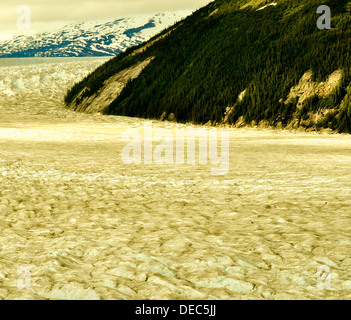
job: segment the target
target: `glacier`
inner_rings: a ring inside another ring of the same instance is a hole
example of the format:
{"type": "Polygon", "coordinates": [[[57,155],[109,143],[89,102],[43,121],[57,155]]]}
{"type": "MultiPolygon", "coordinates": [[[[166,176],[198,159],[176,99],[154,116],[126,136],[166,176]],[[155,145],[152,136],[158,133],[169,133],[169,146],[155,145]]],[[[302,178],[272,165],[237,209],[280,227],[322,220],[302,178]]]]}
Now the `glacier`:
{"type": "Polygon", "coordinates": [[[108,57],[72,58],[48,58],[8,59],[0,59],[0,98],[11,97],[11,96],[19,98],[25,96],[32,96],[34,98],[51,92],[49,96],[54,97],[60,95],[62,99],[64,94],[69,87],[76,82],[82,79],[110,58],[108,57]]]}

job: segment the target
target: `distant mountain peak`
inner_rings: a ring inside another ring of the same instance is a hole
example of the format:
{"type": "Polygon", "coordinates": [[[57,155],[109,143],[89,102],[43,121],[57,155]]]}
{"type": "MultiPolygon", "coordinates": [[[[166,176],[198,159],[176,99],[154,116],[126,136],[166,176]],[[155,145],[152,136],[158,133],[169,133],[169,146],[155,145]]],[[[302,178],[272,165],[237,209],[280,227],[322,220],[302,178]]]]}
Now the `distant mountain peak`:
{"type": "Polygon", "coordinates": [[[0,43],[0,57],[4,58],[15,57],[73,57],[96,56],[113,56],[118,54],[131,46],[137,45],[149,39],[171,25],[189,15],[192,11],[177,11],[175,12],[169,12],[109,20],[101,20],[75,23],[67,25],[59,30],[52,32],[46,32],[30,36],[18,36],[0,43]]]}

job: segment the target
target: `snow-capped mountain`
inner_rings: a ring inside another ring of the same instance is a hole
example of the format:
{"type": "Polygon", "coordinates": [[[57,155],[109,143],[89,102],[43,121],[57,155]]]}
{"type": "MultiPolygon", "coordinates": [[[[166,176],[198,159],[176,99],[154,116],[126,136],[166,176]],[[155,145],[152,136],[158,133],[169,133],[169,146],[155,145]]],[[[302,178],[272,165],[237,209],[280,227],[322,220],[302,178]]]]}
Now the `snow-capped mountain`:
{"type": "Polygon", "coordinates": [[[105,21],[94,21],[71,24],[55,32],[48,32],[31,36],[17,36],[9,40],[0,42],[0,57],[4,58],[15,57],[73,57],[96,56],[112,56],[118,54],[127,48],[147,40],[178,21],[184,18],[192,12],[189,11],[179,11],[175,12],[163,13],[105,21]]]}

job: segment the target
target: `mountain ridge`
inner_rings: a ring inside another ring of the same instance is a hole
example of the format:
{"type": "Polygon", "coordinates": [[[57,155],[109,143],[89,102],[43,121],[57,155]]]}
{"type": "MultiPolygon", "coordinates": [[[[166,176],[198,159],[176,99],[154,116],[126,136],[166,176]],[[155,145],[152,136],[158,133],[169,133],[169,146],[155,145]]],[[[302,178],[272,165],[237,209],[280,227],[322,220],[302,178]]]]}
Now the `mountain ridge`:
{"type": "Polygon", "coordinates": [[[0,58],[27,57],[77,57],[100,56],[114,56],[126,50],[128,47],[140,44],[170,25],[191,13],[190,11],[177,11],[154,14],[109,20],[101,20],[75,23],[67,25],[57,31],[41,33],[31,36],[17,36],[11,39],[0,42],[0,58]]]}

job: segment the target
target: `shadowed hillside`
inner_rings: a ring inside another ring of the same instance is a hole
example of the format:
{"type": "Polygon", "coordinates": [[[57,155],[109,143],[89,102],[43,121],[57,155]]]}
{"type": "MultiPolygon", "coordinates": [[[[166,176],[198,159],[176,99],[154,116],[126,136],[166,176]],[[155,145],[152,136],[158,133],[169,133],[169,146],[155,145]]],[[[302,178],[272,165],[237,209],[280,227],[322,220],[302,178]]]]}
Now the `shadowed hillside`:
{"type": "Polygon", "coordinates": [[[283,0],[272,3],[268,1],[239,1],[217,0],[143,44],[129,49],[105,64],[72,88],[66,95],[66,105],[75,110],[117,115],[134,116],[155,119],[175,119],[180,122],[209,123],[216,124],[225,122],[239,127],[248,124],[267,126],[279,126],[291,128],[304,127],[310,129],[328,128],[340,132],[351,132],[350,74],[351,20],[349,0],[331,0],[324,3],[332,9],[332,30],[319,30],[316,23],[318,18],[317,8],[322,2],[314,0],[303,1],[283,0]],[[96,100],[106,102],[96,109],[89,107],[96,100]],[[143,66],[142,70],[135,76],[134,69],[139,66],[143,66]],[[110,94],[113,82],[116,86],[115,96],[110,94]]]}

